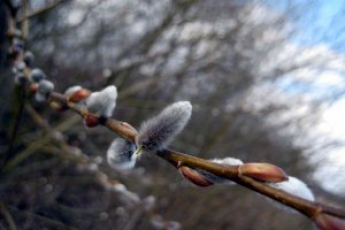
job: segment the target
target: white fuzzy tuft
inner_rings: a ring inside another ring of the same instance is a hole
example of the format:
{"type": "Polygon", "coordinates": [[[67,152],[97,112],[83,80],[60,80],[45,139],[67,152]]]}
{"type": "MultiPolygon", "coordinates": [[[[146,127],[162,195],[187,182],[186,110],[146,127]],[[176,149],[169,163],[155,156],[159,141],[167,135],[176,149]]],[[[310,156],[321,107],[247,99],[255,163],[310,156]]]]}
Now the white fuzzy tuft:
{"type": "MultiPolygon", "coordinates": [[[[298,197],[304,199],[311,201],[314,201],[315,199],[313,194],[306,184],[297,178],[289,176],[287,181],[285,181],[277,183],[269,183],[270,186],[280,190],[285,191],[285,192],[298,197]]],[[[298,213],[295,210],[271,199],[268,199],[273,205],[277,207],[292,213],[298,213]]]]}
{"type": "Polygon", "coordinates": [[[15,66],[16,69],[21,72],[22,71],[26,68],[26,65],[24,61],[20,61],[16,63],[15,66]]]}
{"type": "Polygon", "coordinates": [[[215,163],[224,164],[226,164],[234,166],[238,165],[242,165],[243,163],[240,159],[229,157],[228,157],[221,159],[216,159],[218,158],[211,160],[211,161],[215,163]]]}
{"type": "Polygon", "coordinates": [[[165,148],[169,145],[176,135],[178,135],[183,129],[189,120],[191,116],[192,110],[192,104],[188,101],[180,101],[182,102],[177,102],[165,108],[161,113],[154,117],[143,123],[140,129],[137,139],[137,145],[143,148],[143,150],[150,152],[155,152],[161,150],[165,148]]]}
{"type": "Polygon", "coordinates": [[[85,104],[89,112],[93,113],[97,115],[108,117],[111,117],[116,106],[117,90],[115,86],[109,86],[99,92],[95,92],[90,95],[85,101],[85,104]]]}
{"type": "Polygon", "coordinates": [[[46,101],[49,96],[49,95],[54,89],[54,85],[51,81],[45,80],[41,80],[38,84],[37,90],[35,95],[35,99],[40,102],[46,101]]]}
{"type": "Polygon", "coordinates": [[[30,82],[39,83],[41,80],[46,79],[46,75],[45,74],[41,69],[37,68],[31,70],[30,76],[29,78],[30,82]]]}
{"type": "Polygon", "coordinates": [[[116,138],[111,144],[107,152],[107,161],[109,165],[115,168],[120,169],[130,169],[134,167],[136,162],[136,159],[133,153],[135,152],[136,148],[134,144],[121,138],[116,138]]]}
{"type": "Polygon", "coordinates": [[[280,190],[282,190],[288,193],[293,195],[310,201],[314,201],[315,199],[313,194],[306,184],[300,180],[298,178],[289,176],[288,180],[286,181],[281,182],[277,183],[270,183],[269,185],[280,190]]]}
{"type": "MultiPolygon", "coordinates": [[[[231,185],[233,185],[237,183],[235,183],[226,178],[222,177],[220,177],[209,172],[208,171],[200,170],[199,172],[209,181],[215,184],[220,184],[225,183],[231,185]]],[[[227,158],[219,159],[218,158],[210,160],[211,161],[215,163],[233,166],[242,165],[243,163],[240,159],[229,157],[225,157],[227,158]]]]}

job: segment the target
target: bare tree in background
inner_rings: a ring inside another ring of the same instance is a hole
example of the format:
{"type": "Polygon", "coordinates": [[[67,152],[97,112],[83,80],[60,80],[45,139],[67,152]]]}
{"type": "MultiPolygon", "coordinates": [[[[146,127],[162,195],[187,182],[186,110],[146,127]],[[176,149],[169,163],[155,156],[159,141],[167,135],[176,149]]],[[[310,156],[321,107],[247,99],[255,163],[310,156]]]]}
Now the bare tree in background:
{"type": "MultiPolygon", "coordinates": [[[[53,9],[33,17],[30,26],[29,47],[39,55],[35,60],[57,84],[60,91],[73,84],[82,84],[85,88],[95,89],[112,83],[118,87],[120,94],[120,101],[116,116],[135,125],[170,102],[182,99],[192,101],[194,106],[193,119],[179,141],[174,143],[175,148],[209,158],[232,156],[248,161],[268,161],[280,166],[292,175],[308,179],[313,170],[303,153],[309,146],[297,145],[295,140],[302,136],[307,127],[317,119],[316,115],[297,115],[285,120],[281,118],[283,114],[304,106],[317,114],[318,107],[295,97],[286,102],[285,95],[275,85],[277,80],[299,69],[325,62],[327,57],[312,55],[303,60],[293,58],[304,51],[301,47],[285,55],[279,54],[290,47],[289,39],[295,31],[285,16],[273,12],[256,2],[215,1],[108,1],[64,1],[53,9]]],[[[49,137],[46,144],[35,147],[36,142],[40,143],[48,131],[30,122],[34,114],[25,113],[15,151],[20,153],[28,149],[42,154],[33,154],[1,185],[0,190],[4,203],[11,205],[17,221],[24,220],[20,228],[27,229],[74,227],[78,229],[110,229],[117,225],[121,229],[148,229],[152,227],[145,219],[155,220],[160,219],[144,207],[148,200],[134,201],[135,205],[100,186],[102,176],[92,171],[92,160],[103,158],[113,135],[106,130],[97,129],[85,131],[80,121],[68,113],[58,116],[47,111],[40,105],[34,105],[47,114],[54,127],[63,133],[63,137],[49,137]],[[54,157],[58,151],[66,151],[58,138],[79,149],[91,159],[86,168],[69,158],[61,159],[54,157]],[[20,181],[12,185],[13,180],[20,181]]],[[[136,191],[140,197],[155,196],[157,200],[154,211],[166,219],[179,221],[183,229],[312,229],[311,224],[302,217],[281,211],[266,205],[266,201],[240,188],[214,187],[203,191],[184,182],[167,165],[148,156],[138,168],[130,173],[122,173],[103,166],[108,175],[124,184],[132,191],[136,191]]],[[[1,91],[8,85],[1,85],[1,91]]],[[[33,8],[38,7],[31,2],[33,8]]]]}

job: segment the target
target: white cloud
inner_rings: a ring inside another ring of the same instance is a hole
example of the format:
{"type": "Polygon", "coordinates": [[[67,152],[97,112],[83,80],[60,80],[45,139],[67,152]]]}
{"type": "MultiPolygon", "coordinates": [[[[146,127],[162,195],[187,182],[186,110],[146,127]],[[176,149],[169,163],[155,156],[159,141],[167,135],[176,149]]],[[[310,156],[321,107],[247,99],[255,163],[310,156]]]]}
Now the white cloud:
{"type": "MultiPolygon", "coordinates": [[[[261,74],[268,75],[278,66],[284,69],[284,66],[288,71],[284,74],[284,81],[288,83],[287,85],[280,85],[276,88],[269,84],[260,87],[253,90],[252,95],[248,101],[253,111],[259,111],[271,104],[276,105],[287,105],[289,109],[276,112],[273,116],[275,119],[268,118],[269,124],[274,125],[284,122],[316,114],[310,107],[312,100],[323,98],[326,94],[345,87],[345,56],[330,49],[324,45],[320,45],[312,47],[304,47],[291,43],[287,43],[282,47],[278,47],[276,55],[269,55],[268,59],[262,62],[261,70],[261,74]],[[288,90],[294,91],[300,82],[306,85],[296,93],[292,93],[288,90]],[[296,66],[291,71],[290,66],[296,66]]],[[[307,121],[287,127],[280,131],[288,135],[290,133],[292,138],[300,133],[295,143],[305,146],[312,146],[309,152],[310,162],[315,163],[317,168],[314,177],[325,189],[339,195],[343,195],[345,188],[345,153],[345,134],[345,99],[341,99],[333,104],[331,107],[324,107],[320,114],[320,119],[307,121]],[[335,142],[332,146],[327,144],[335,142]],[[301,128],[299,124],[303,125],[301,128]],[[298,131],[299,129],[303,134],[298,131]]]]}
{"type": "Polygon", "coordinates": [[[291,42],[287,42],[279,47],[268,56],[261,68],[261,73],[264,75],[269,73],[278,66],[282,70],[287,70],[281,74],[286,75],[294,81],[305,83],[309,83],[320,86],[336,86],[343,85],[345,82],[344,78],[345,74],[345,56],[332,50],[327,45],[319,45],[311,47],[307,47],[295,44],[291,42]]]}
{"type": "Polygon", "coordinates": [[[336,138],[340,138],[345,140],[345,99],[341,99],[343,100],[338,101],[331,106],[331,107],[324,111],[323,115],[322,116],[322,121],[319,128],[324,132],[335,137],[336,138]]]}
{"type": "Polygon", "coordinates": [[[345,163],[345,145],[341,143],[345,143],[345,99],[341,99],[341,100],[332,105],[332,106],[323,112],[321,122],[316,126],[316,130],[322,135],[328,136],[332,139],[338,140],[340,145],[336,145],[332,147],[325,149],[321,149],[318,153],[319,167],[317,171],[314,176],[316,180],[320,182],[325,188],[339,195],[344,195],[345,185],[345,173],[344,169],[345,163]]]}

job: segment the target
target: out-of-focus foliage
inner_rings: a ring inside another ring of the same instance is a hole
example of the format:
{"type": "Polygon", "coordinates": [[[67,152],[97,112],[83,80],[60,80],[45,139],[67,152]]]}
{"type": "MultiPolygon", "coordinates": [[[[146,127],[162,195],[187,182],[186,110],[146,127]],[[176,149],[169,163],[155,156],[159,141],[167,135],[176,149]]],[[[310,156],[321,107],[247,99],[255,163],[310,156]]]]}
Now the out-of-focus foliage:
{"type": "MultiPolygon", "coordinates": [[[[63,2],[54,9],[32,19],[30,25],[29,47],[36,55],[35,63],[55,82],[58,91],[63,91],[69,86],[77,84],[96,91],[107,85],[118,86],[119,97],[114,116],[138,127],[142,121],[155,114],[166,105],[178,100],[190,100],[193,105],[192,119],[183,132],[172,145],[177,150],[207,158],[232,156],[248,162],[270,162],[283,168],[290,174],[306,180],[313,170],[303,153],[308,147],[303,141],[307,128],[316,121],[318,109],[309,98],[289,97],[277,87],[277,81],[297,70],[309,67],[318,68],[317,63],[326,63],[326,58],[315,53],[299,59],[297,55],[309,49],[292,46],[290,38],[296,30],[283,14],[276,13],[258,2],[221,0],[215,1],[180,0],[176,1],[146,1],[77,0],[63,2]]],[[[141,197],[154,196],[157,202],[153,211],[143,210],[144,201],[137,201],[136,205],[128,205],[121,196],[105,189],[95,172],[77,169],[79,164],[56,156],[56,151],[63,155],[64,149],[59,143],[50,139],[42,144],[46,133],[34,123],[26,112],[21,124],[14,154],[20,154],[31,149],[34,153],[2,179],[0,187],[1,201],[8,207],[20,229],[59,229],[61,224],[79,229],[152,229],[152,219],[159,218],[153,213],[157,213],[165,219],[179,221],[183,229],[312,229],[311,223],[302,216],[290,214],[273,207],[259,195],[239,187],[221,185],[208,188],[198,188],[183,180],[171,166],[155,157],[147,154],[132,173],[118,172],[101,163],[108,176],[121,182],[141,197]]],[[[58,114],[39,104],[34,104],[40,112],[54,127],[63,128],[63,140],[69,144],[80,149],[92,159],[99,156],[105,159],[105,153],[115,134],[101,128],[85,129],[80,119],[76,119],[72,112],[58,114]]],[[[31,1],[33,8],[40,7],[41,1],[31,1]]],[[[2,91],[9,86],[0,85],[2,91]]],[[[1,113],[3,121],[6,113],[1,113]]],[[[1,153],[7,152],[5,146],[1,153]]],[[[170,224],[170,230],[176,225],[170,224]]],[[[325,64],[324,68],[332,68],[325,64]]]]}

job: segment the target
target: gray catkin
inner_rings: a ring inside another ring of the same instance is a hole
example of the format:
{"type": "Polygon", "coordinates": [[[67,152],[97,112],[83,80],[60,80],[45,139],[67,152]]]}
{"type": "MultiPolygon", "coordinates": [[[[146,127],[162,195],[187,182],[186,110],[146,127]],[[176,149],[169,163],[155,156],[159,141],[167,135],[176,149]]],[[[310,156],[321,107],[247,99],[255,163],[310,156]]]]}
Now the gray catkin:
{"type": "MultiPolygon", "coordinates": [[[[268,185],[277,189],[281,190],[285,192],[293,195],[300,198],[311,201],[315,201],[315,198],[313,193],[312,192],[304,182],[299,179],[295,177],[290,176],[289,175],[288,180],[282,182],[274,183],[268,183],[268,185]]],[[[265,197],[271,203],[275,206],[286,211],[293,213],[297,213],[297,211],[274,200],[269,198],[265,197]]]]}
{"type": "Polygon", "coordinates": [[[107,152],[107,161],[109,165],[116,168],[125,169],[133,168],[135,164],[135,158],[132,157],[136,149],[136,147],[133,143],[121,138],[116,138],[111,144],[107,152]]]}
{"type": "Polygon", "coordinates": [[[31,70],[30,76],[29,78],[31,82],[39,83],[42,80],[47,78],[45,74],[41,69],[37,68],[31,70]]]}
{"type": "MultiPolygon", "coordinates": [[[[221,177],[213,174],[207,171],[203,170],[197,170],[200,174],[204,176],[207,180],[215,184],[221,184],[225,183],[229,185],[233,185],[236,184],[227,178],[221,177]]],[[[209,160],[212,162],[225,165],[235,166],[242,165],[243,163],[240,159],[229,157],[227,157],[223,159],[215,159],[209,160]]]]}
{"type": "Polygon", "coordinates": [[[109,86],[107,87],[101,91],[92,93],[85,101],[85,104],[89,112],[93,113],[107,117],[111,117],[114,110],[116,106],[117,92],[117,90],[115,86],[109,86]]]}
{"type": "Polygon", "coordinates": [[[165,148],[169,145],[176,135],[180,133],[183,129],[191,117],[192,107],[191,103],[188,101],[180,101],[182,102],[177,102],[165,108],[161,113],[154,117],[143,123],[139,131],[137,138],[137,145],[147,152],[155,152],[165,148]]]}
{"type": "Polygon", "coordinates": [[[46,101],[49,95],[54,89],[54,84],[50,81],[46,80],[42,80],[38,83],[38,87],[35,95],[35,99],[39,102],[41,102],[46,101]]]}

